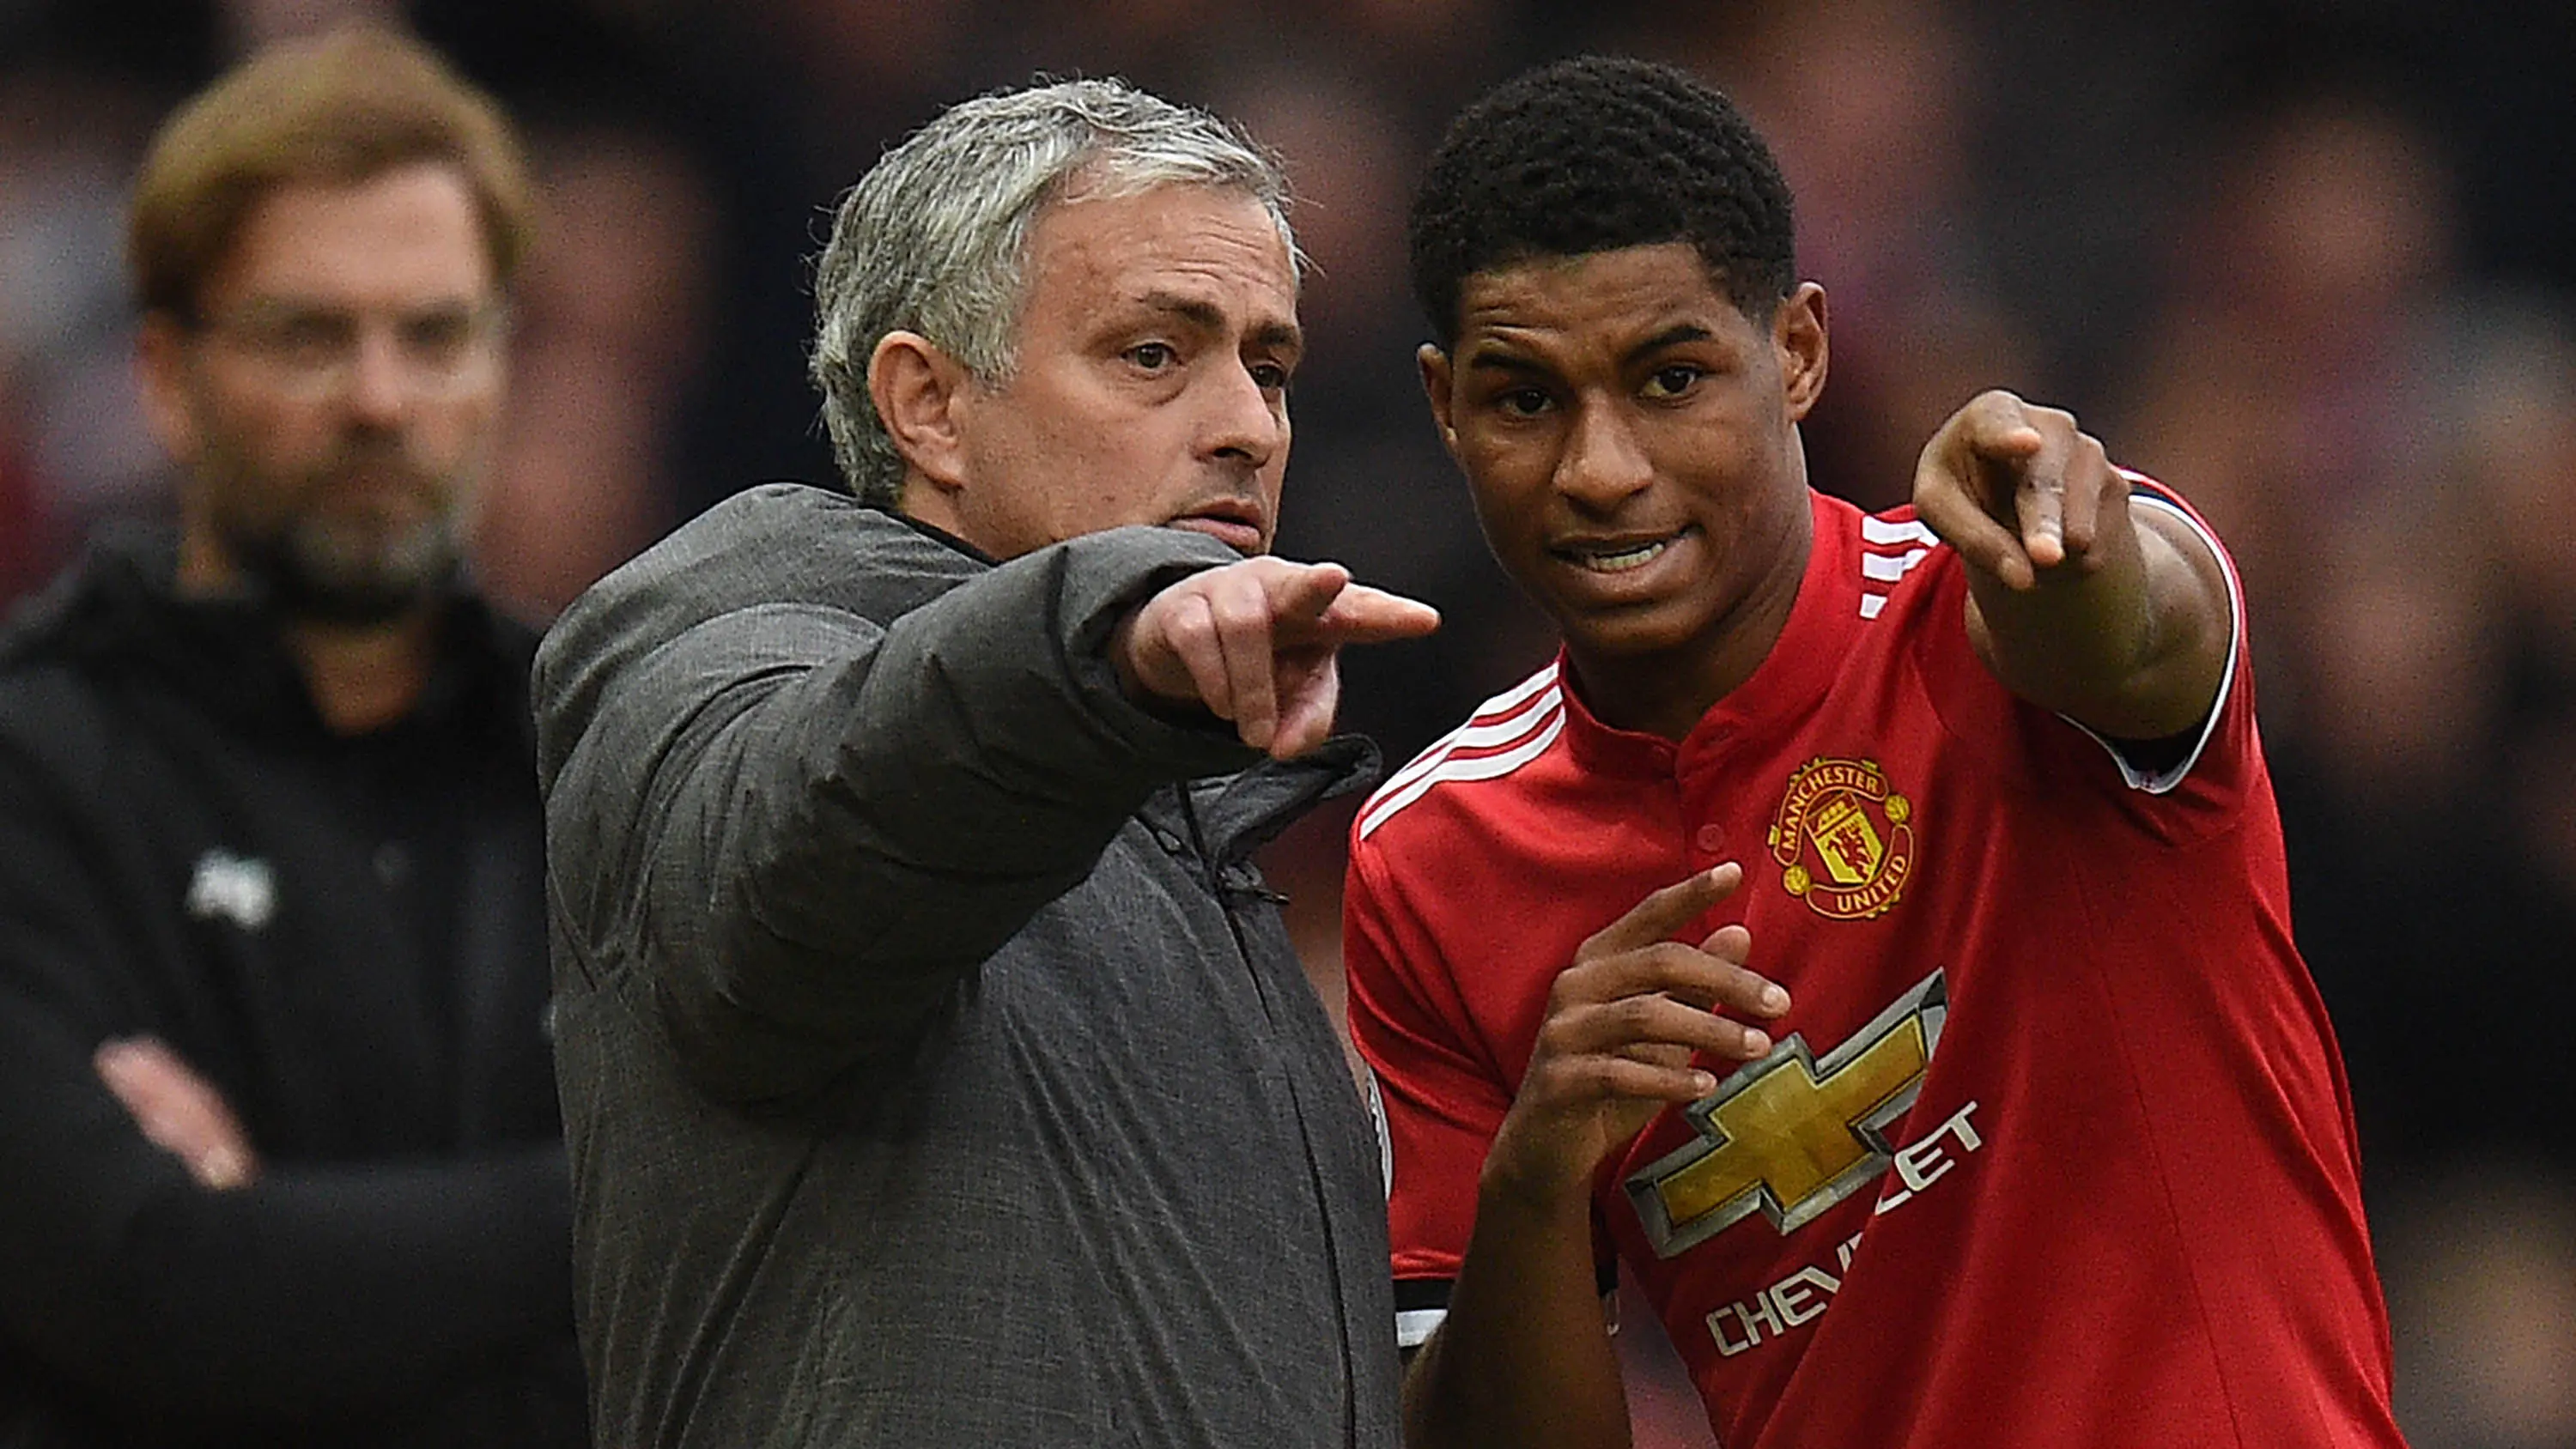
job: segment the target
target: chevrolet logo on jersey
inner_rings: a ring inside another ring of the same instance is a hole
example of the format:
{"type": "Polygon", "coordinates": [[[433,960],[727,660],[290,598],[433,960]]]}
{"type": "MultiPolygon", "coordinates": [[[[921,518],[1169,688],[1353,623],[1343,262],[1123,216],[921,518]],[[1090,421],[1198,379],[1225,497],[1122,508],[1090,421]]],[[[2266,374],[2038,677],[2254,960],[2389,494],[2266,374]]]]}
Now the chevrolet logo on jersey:
{"type": "Polygon", "coordinates": [[[1937,970],[1820,1060],[1813,1055],[1802,1034],[1794,1034],[1761,1060],[1744,1066],[1685,1113],[1699,1135],[1628,1179],[1626,1188],[1657,1255],[1669,1259],[1760,1211],[1784,1236],[1865,1187],[1887,1169],[1895,1152],[1884,1132],[1914,1104],[1946,1014],[1944,974],[1937,970]]]}

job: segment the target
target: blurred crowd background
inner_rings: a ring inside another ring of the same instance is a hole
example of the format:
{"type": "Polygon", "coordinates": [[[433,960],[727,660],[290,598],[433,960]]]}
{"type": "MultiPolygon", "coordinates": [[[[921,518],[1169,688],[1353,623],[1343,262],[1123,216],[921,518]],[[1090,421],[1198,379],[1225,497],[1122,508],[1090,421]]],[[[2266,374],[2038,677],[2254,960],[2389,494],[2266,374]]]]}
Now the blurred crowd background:
{"type": "MultiPolygon", "coordinates": [[[[1833,380],[1807,435],[1818,485],[1876,508],[1904,498],[1919,444],[1954,405],[1990,385],[2071,407],[2119,458],[2181,487],[2231,540],[2249,594],[2263,725],[2290,839],[2297,929],[2345,1045],[2400,1356],[2400,1412],[2421,1449],[2576,1446],[2576,101],[2576,6],[2385,0],[1795,0],[1698,5],[1445,0],[0,0],[0,600],[35,587],[105,518],[166,512],[170,483],[137,415],[119,234],[129,172],[165,109],[256,42],[354,15],[414,27],[508,104],[534,140],[547,226],[518,301],[511,426],[477,525],[486,585],[539,618],[679,520],[751,482],[830,473],[801,359],[809,328],[808,268],[838,191],[941,104],[1034,75],[1116,74],[1238,119],[1287,160],[1312,273],[1282,549],[1436,602],[1450,621],[1438,638],[1352,661],[1346,718],[1400,760],[1547,657],[1549,635],[1489,561],[1421,404],[1411,353],[1425,333],[1404,285],[1403,212],[1416,169],[1455,107],[1524,63],[1613,48],[1681,62],[1734,92],[1774,141],[1798,196],[1802,269],[1831,295],[1833,380]]],[[[1273,854],[1320,983],[1337,994],[1341,817],[1306,826],[1273,854]]],[[[1708,1442],[1642,1310],[1627,1314],[1644,1444],[1708,1442]]]]}

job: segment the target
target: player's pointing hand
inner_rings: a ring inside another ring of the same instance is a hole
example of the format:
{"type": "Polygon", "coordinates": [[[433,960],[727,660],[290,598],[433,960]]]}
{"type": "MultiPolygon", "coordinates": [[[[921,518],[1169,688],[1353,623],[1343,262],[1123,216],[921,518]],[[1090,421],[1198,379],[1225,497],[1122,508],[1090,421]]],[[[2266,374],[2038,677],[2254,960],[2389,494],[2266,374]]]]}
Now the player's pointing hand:
{"type": "Polygon", "coordinates": [[[1264,556],[1196,573],[1153,596],[1122,624],[1111,642],[1111,657],[1132,694],[1175,704],[1198,705],[1235,724],[1243,742],[1283,760],[1313,748],[1328,736],[1338,699],[1337,653],[1343,646],[1423,636],[1438,626],[1438,613],[1426,604],[1352,582],[1348,570],[1334,563],[1301,564],[1264,556]]]}
{"type": "Polygon", "coordinates": [[[1966,563],[2016,591],[2029,591],[2044,577],[2064,571],[2082,575],[2101,567],[2098,544],[2118,511],[2126,508],[2128,484],[2110,462],[2099,440],[2081,431],[2071,413],[2028,403],[2008,391],[1996,390],[1979,395],[1951,416],[1928,443],[1918,463],[1913,500],[1922,521],[1957,550],[1966,563]]]}

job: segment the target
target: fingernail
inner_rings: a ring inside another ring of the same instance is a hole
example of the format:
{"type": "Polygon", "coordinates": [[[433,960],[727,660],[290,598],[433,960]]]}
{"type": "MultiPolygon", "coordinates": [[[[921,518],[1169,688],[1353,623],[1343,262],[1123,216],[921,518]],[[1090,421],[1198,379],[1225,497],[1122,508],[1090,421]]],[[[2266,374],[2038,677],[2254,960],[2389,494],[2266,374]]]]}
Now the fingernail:
{"type": "Polygon", "coordinates": [[[1785,1011],[1789,1004],[1789,997],[1785,990],[1776,984],[1765,986],[1760,996],[1760,1003],[1763,1008],[1774,1013],[1785,1011]]]}
{"type": "Polygon", "coordinates": [[[1692,1088],[1698,1096],[1705,1097],[1715,1092],[1718,1080],[1711,1074],[1704,1071],[1695,1071],[1691,1078],[1692,1088]]]}
{"type": "Polygon", "coordinates": [[[1772,1044],[1768,1034],[1758,1029],[1747,1028],[1745,1032],[1744,1047],[1748,1058],[1764,1056],[1770,1051],[1772,1044]]]}
{"type": "Polygon", "coordinates": [[[227,1189],[240,1186],[247,1180],[248,1166],[242,1154],[230,1148],[219,1148],[206,1153],[201,1160],[201,1176],[208,1186],[219,1189],[227,1189]]]}

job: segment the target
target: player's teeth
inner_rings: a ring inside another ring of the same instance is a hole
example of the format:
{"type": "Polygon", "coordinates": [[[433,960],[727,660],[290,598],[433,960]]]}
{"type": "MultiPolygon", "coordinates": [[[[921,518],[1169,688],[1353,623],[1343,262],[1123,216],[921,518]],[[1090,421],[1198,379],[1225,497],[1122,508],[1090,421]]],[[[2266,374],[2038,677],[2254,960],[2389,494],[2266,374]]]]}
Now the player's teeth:
{"type": "Polygon", "coordinates": [[[1641,566],[1661,553],[1668,545],[1669,540],[1658,540],[1632,548],[1610,552],[1589,552],[1581,555],[1582,564],[1590,570],[1604,572],[1618,572],[1630,570],[1641,566]]]}

